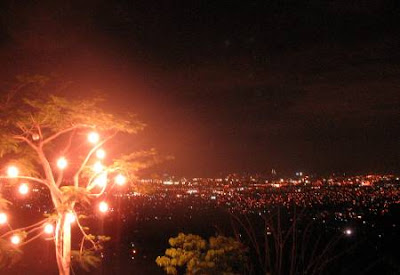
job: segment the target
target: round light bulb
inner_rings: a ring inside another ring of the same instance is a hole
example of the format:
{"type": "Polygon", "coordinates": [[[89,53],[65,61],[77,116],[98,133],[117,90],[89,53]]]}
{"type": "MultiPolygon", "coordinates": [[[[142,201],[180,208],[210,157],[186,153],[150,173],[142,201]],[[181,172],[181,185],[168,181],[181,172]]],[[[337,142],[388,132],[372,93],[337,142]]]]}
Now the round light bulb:
{"type": "Polygon", "coordinates": [[[345,232],[346,235],[352,235],[352,233],[353,233],[351,229],[346,229],[345,232]]]}
{"type": "Polygon", "coordinates": [[[99,134],[96,132],[90,132],[88,135],[88,140],[89,142],[94,144],[98,142],[100,138],[99,134]]]}
{"type": "Polygon", "coordinates": [[[4,224],[8,222],[7,221],[8,219],[6,214],[4,213],[0,213],[0,224],[4,224]]]}
{"type": "Polygon", "coordinates": [[[40,138],[39,134],[38,133],[34,133],[33,135],[32,133],[32,138],[34,141],[38,141],[40,138]]]}
{"type": "Polygon", "coordinates": [[[105,202],[103,201],[99,203],[99,211],[103,213],[107,212],[109,208],[108,204],[105,202]]]}
{"type": "Polygon", "coordinates": [[[94,183],[96,185],[102,188],[103,187],[105,187],[107,183],[107,174],[105,173],[103,173],[101,174],[95,178],[94,183]]]}
{"type": "Polygon", "coordinates": [[[29,188],[28,184],[24,183],[23,183],[19,186],[18,190],[20,194],[25,195],[29,192],[29,188]]]}
{"type": "Polygon", "coordinates": [[[18,235],[13,235],[10,239],[10,240],[12,244],[17,245],[21,243],[21,237],[18,235]]]}
{"type": "Polygon", "coordinates": [[[52,234],[54,232],[54,228],[53,224],[48,223],[46,224],[45,224],[44,228],[44,232],[47,234],[52,234]]]}
{"type": "Polygon", "coordinates": [[[14,178],[18,176],[19,172],[18,168],[15,166],[9,166],[7,170],[7,173],[8,177],[14,178]]]}
{"type": "Polygon", "coordinates": [[[99,161],[95,163],[92,168],[94,172],[99,173],[103,171],[104,167],[100,161],[99,161]]]}
{"type": "Polygon", "coordinates": [[[65,157],[60,157],[57,161],[57,167],[62,170],[66,168],[68,164],[68,163],[65,157]]]}
{"type": "Polygon", "coordinates": [[[76,215],[75,217],[74,213],[70,213],[72,212],[66,214],[66,220],[70,223],[74,223],[76,219],[76,215]]]}
{"type": "Polygon", "coordinates": [[[96,152],[96,157],[100,159],[104,159],[106,154],[104,150],[102,149],[98,149],[96,152]]]}
{"type": "Polygon", "coordinates": [[[126,182],[126,177],[124,175],[120,174],[118,174],[115,178],[115,183],[121,186],[125,184],[126,182]]]}

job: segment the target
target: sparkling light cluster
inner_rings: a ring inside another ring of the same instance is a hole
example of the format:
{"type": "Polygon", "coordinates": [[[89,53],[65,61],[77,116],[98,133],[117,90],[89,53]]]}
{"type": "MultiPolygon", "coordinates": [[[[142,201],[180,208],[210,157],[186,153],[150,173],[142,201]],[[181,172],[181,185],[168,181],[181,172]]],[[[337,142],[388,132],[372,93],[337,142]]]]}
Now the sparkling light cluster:
{"type": "MultiPolygon", "coordinates": [[[[95,155],[98,160],[92,164],[92,170],[95,174],[94,184],[99,187],[104,188],[106,187],[108,182],[107,175],[108,171],[101,161],[105,159],[106,153],[103,148],[100,148],[95,151],[95,155]]],[[[19,177],[19,171],[18,167],[14,165],[10,165],[6,171],[8,178],[18,178],[29,179],[29,177],[19,177]]],[[[42,225],[43,233],[50,235],[54,234],[55,228],[54,221],[50,222],[48,221],[42,225]]],[[[64,156],[60,156],[56,161],[56,165],[58,169],[63,170],[67,168],[68,164],[68,160],[64,156]]],[[[87,138],[89,142],[95,145],[100,141],[100,135],[96,132],[89,132],[87,138]]],[[[120,186],[126,184],[127,179],[123,174],[119,173],[114,177],[114,183],[120,186]]],[[[20,245],[23,238],[20,233],[18,233],[11,235],[10,242],[14,245],[20,245]]],[[[21,195],[25,195],[29,193],[30,187],[28,183],[21,183],[18,187],[18,191],[21,195]]],[[[99,201],[98,208],[99,212],[104,213],[110,210],[107,201],[99,201]]],[[[74,223],[77,218],[75,212],[68,212],[65,218],[65,222],[70,223],[74,223]]],[[[8,217],[6,213],[0,211],[0,225],[8,224],[8,217]]],[[[35,142],[41,138],[37,135],[31,137],[35,142]]]]}

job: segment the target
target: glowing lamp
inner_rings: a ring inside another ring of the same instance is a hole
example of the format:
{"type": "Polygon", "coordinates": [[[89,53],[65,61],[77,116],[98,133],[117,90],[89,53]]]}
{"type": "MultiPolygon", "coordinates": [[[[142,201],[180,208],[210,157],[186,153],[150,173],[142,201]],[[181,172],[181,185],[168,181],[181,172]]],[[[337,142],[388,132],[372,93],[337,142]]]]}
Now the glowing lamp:
{"type": "Polygon", "coordinates": [[[9,166],[7,170],[7,173],[8,177],[13,178],[17,177],[19,173],[19,171],[17,167],[15,166],[9,166]]]}
{"type": "Polygon", "coordinates": [[[60,157],[57,161],[57,167],[62,170],[66,168],[68,164],[68,163],[65,157],[60,157]]]}
{"type": "Polygon", "coordinates": [[[12,244],[17,245],[21,243],[21,237],[18,235],[13,235],[10,239],[10,240],[12,244]]]}
{"type": "Polygon", "coordinates": [[[1,225],[7,223],[7,221],[8,219],[6,214],[4,213],[0,213],[0,223],[1,225]]]}
{"type": "Polygon", "coordinates": [[[126,182],[126,177],[124,175],[120,174],[118,174],[115,178],[115,183],[121,186],[125,184],[126,182]]]}
{"type": "Polygon", "coordinates": [[[100,159],[104,159],[106,154],[104,150],[102,149],[98,149],[96,152],[96,157],[100,159]]]}
{"type": "Polygon", "coordinates": [[[99,211],[103,213],[107,212],[109,208],[108,204],[105,202],[103,201],[99,203],[99,211]]]}
{"type": "Polygon", "coordinates": [[[100,161],[99,161],[95,163],[92,168],[95,173],[99,173],[103,171],[104,167],[100,161]]]}
{"type": "Polygon", "coordinates": [[[70,213],[72,212],[66,214],[66,220],[70,223],[74,223],[76,220],[76,215],[75,217],[74,213],[70,213]]]}
{"type": "Polygon", "coordinates": [[[100,138],[99,134],[96,132],[90,132],[88,135],[88,140],[89,142],[94,144],[98,142],[100,138]]]}
{"type": "Polygon", "coordinates": [[[346,229],[344,233],[349,236],[353,234],[351,233],[353,233],[351,229],[346,229]]]}
{"type": "Polygon", "coordinates": [[[47,234],[52,234],[54,232],[54,228],[53,224],[49,223],[45,224],[44,228],[44,232],[47,234]]]}
{"type": "Polygon", "coordinates": [[[40,138],[39,134],[38,133],[34,133],[33,135],[32,133],[32,138],[34,141],[38,141],[40,138]]]}
{"type": "Polygon", "coordinates": [[[96,185],[102,188],[103,187],[105,187],[107,183],[107,173],[101,173],[100,175],[95,178],[94,183],[96,185]]]}
{"type": "Polygon", "coordinates": [[[25,195],[29,192],[29,188],[28,184],[24,183],[23,183],[19,186],[18,190],[20,194],[25,195]]]}

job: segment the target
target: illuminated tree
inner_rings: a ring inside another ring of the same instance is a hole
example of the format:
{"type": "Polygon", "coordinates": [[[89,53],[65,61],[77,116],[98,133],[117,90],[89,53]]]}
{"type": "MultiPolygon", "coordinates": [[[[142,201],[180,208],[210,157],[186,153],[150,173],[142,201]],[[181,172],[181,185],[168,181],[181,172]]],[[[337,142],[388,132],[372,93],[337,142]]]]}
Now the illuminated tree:
{"type": "Polygon", "coordinates": [[[197,235],[180,233],[177,237],[169,239],[170,248],[165,251],[165,255],[157,257],[156,262],[159,266],[163,268],[167,274],[177,275],[179,270],[185,270],[185,274],[191,275],[194,274],[223,274],[228,275],[243,274],[246,258],[246,248],[239,242],[232,238],[222,236],[210,237],[208,241],[197,235]]]}
{"type": "MultiPolygon", "coordinates": [[[[154,150],[126,154],[110,160],[106,147],[118,135],[132,135],[143,129],[144,125],[129,114],[119,115],[108,113],[98,106],[105,103],[98,99],[82,100],[71,100],[64,97],[46,94],[42,91],[49,87],[48,79],[41,76],[21,78],[17,86],[10,90],[0,102],[0,155],[3,167],[0,178],[4,182],[16,185],[22,197],[28,195],[33,186],[47,190],[55,213],[32,225],[12,230],[8,222],[7,201],[0,197],[0,246],[6,251],[0,252],[0,263],[9,262],[10,253],[20,254],[19,248],[44,235],[46,240],[54,240],[57,264],[60,274],[66,275],[70,274],[71,254],[76,259],[87,259],[81,262],[83,267],[87,267],[87,263],[96,263],[94,252],[102,248],[102,242],[108,239],[103,236],[95,236],[89,233],[88,228],[82,224],[81,219],[87,211],[93,209],[102,213],[107,212],[112,201],[110,195],[113,188],[119,188],[129,181],[135,172],[157,161],[154,150]],[[76,227],[82,235],[78,251],[71,251],[71,227],[76,227]]],[[[113,146],[113,152],[117,151],[113,146]]]]}

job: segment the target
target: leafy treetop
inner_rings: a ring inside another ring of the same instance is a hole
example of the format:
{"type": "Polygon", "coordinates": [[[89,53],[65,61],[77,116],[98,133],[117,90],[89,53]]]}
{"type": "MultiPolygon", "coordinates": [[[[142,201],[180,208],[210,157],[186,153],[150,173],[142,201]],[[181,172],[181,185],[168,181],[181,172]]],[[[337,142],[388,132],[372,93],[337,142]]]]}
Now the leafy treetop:
{"type": "Polygon", "coordinates": [[[170,248],[165,251],[165,255],[157,257],[156,262],[161,268],[162,266],[167,274],[176,275],[181,270],[185,270],[185,274],[191,275],[198,274],[221,274],[228,275],[241,274],[245,266],[246,261],[246,249],[243,244],[233,238],[222,236],[210,237],[208,241],[197,235],[179,233],[177,237],[169,239],[170,248]]]}

